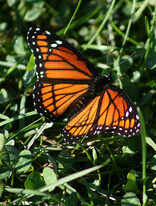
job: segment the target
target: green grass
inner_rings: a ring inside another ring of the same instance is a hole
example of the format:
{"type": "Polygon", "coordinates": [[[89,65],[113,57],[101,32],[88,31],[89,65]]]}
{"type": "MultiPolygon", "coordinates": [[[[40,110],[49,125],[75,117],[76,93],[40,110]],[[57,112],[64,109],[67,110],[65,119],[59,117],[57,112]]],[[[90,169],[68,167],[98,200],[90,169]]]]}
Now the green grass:
{"type": "Polygon", "coordinates": [[[88,206],[97,205],[120,205],[124,206],[137,205],[156,205],[155,193],[156,181],[155,175],[156,169],[156,145],[155,141],[156,131],[155,125],[156,121],[156,35],[155,31],[156,7],[153,1],[100,1],[96,0],[88,1],[18,1],[1,1],[0,14],[0,129],[0,205],[27,205],[45,205],[82,205],[88,206]],[[60,133],[66,123],[62,121],[52,124],[47,124],[45,118],[38,115],[33,109],[32,93],[34,84],[36,80],[35,71],[32,67],[30,59],[31,53],[26,41],[26,35],[30,26],[38,26],[43,27],[58,34],[74,44],[97,68],[99,75],[103,75],[110,70],[113,76],[113,83],[124,89],[138,107],[141,125],[141,131],[133,137],[125,138],[116,135],[100,134],[85,140],[77,145],[67,145],[62,139],[60,133]],[[135,55],[130,56],[135,51],[135,55]],[[124,63],[120,64],[125,59],[124,63]]]}

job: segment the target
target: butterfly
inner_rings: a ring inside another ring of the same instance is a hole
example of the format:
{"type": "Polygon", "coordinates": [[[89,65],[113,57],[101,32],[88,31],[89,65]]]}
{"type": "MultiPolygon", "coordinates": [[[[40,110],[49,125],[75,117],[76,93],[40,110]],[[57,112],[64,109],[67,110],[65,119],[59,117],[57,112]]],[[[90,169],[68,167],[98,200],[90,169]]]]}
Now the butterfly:
{"type": "Polygon", "coordinates": [[[89,60],[64,39],[57,35],[41,28],[37,27],[38,28],[31,27],[28,32],[27,38],[28,44],[34,56],[37,75],[37,81],[35,84],[33,94],[34,108],[39,114],[44,116],[49,120],[54,122],[66,118],[71,118],[62,132],[62,136],[65,141],[70,144],[72,143],[76,143],[81,140],[84,136],[89,137],[98,133],[107,132],[129,137],[137,133],[140,127],[139,117],[135,105],[124,91],[118,87],[110,84],[111,80],[111,72],[100,78],[95,68],[89,60]]]}

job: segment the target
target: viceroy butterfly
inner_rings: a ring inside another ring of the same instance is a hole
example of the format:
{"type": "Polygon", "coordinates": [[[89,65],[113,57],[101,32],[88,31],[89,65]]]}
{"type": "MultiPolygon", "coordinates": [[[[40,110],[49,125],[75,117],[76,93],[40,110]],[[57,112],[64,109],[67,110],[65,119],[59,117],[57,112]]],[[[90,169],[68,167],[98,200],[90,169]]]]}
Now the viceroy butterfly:
{"type": "Polygon", "coordinates": [[[131,136],[138,132],[140,127],[139,118],[135,105],[124,91],[118,87],[110,84],[111,78],[111,74],[109,73],[102,77],[99,77],[95,68],[92,63],[69,43],[59,36],[41,28],[33,28],[31,27],[28,32],[27,38],[28,44],[35,58],[35,61],[37,73],[37,81],[35,85],[33,93],[34,107],[37,112],[52,121],[57,121],[66,117],[70,117],[70,120],[65,127],[62,132],[63,139],[68,143],[76,143],[81,140],[84,136],[88,137],[97,133],[106,132],[115,133],[124,136],[131,136]]]}

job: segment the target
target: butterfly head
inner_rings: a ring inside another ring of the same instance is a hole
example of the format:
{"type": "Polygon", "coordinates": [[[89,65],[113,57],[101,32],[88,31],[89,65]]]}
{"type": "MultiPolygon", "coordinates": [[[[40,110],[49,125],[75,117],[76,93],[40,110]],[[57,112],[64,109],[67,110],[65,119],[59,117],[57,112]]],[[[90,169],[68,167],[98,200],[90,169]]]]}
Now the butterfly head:
{"type": "Polygon", "coordinates": [[[104,75],[105,79],[106,82],[107,80],[109,84],[112,80],[112,74],[113,73],[109,72],[104,75]]]}

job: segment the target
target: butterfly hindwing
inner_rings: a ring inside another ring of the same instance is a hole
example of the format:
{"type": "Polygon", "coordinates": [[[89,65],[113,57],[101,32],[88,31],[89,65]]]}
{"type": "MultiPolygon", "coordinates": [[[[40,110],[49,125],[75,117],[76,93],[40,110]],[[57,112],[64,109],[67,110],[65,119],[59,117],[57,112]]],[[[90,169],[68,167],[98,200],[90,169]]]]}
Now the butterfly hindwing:
{"type": "Polygon", "coordinates": [[[93,129],[97,116],[99,100],[100,100],[100,96],[97,97],[89,102],[85,107],[81,109],[79,113],[73,116],[70,121],[69,121],[65,127],[62,132],[63,139],[68,143],[74,143],[78,142],[82,139],[85,134],[87,138],[89,136],[90,136],[94,133],[93,129]]]}
{"type": "Polygon", "coordinates": [[[124,136],[131,136],[135,134],[135,133],[139,131],[140,124],[139,121],[139,117],[135,106],[131,100],[125,92],[121,89],[113,85],[109,85],[105,87],[105,90],[101,96],[101,101],[99,107],[98,121],[97,122],[96,132],[109,132],[124,136]]]}

